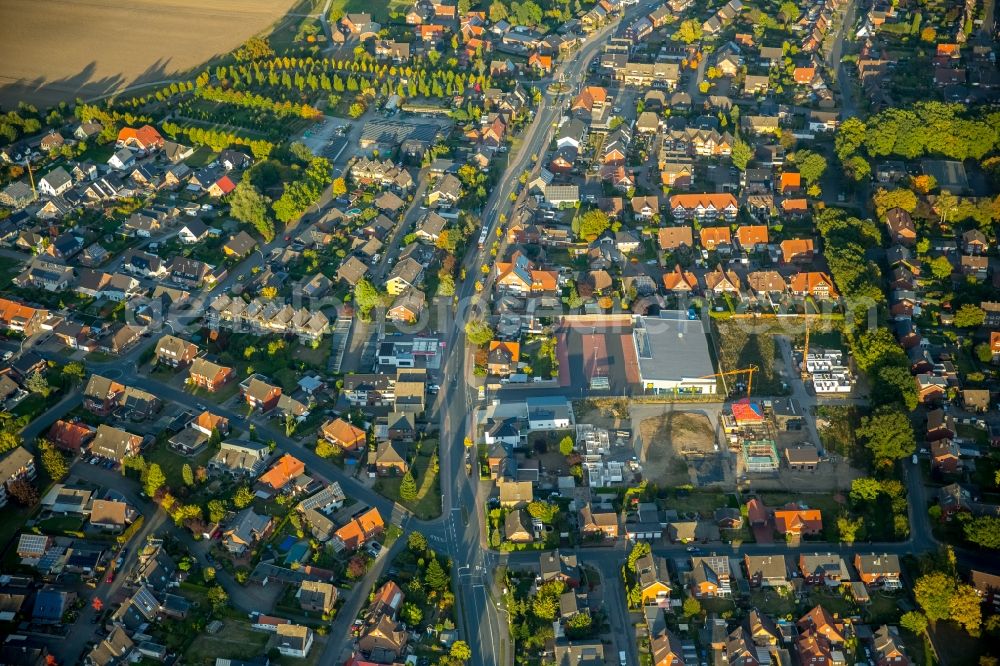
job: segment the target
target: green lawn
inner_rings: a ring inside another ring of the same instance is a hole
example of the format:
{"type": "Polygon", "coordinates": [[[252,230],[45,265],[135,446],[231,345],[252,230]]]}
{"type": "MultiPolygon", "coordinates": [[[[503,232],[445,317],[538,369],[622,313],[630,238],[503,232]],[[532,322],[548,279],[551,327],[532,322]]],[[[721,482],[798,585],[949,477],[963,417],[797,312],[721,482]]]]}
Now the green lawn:
{"type": "Polygon", "coordinates": [[[809,609],[818,605],[822,605],[830,612],[843,617],[857,614],[859,609],[856,603],[852,600],[844,596],[839,589],[827,590],[820,586],[815,586],[809,591],[808,601],[809,609]]]}
{"type": "Polygon", "coordinates": [[[422,443],[422,450],[413,461],[411,466],[418,488],[417,500],[411,501],[403,501],[398,494],[402,478],[380,478],[375,485],[375,490],[390,499],[408,508],[417,518],[426,520],[440,516],[441,512],[441,493],[439,476],[438,472],[429,469],[432,458],[432,454],[436,455],[437,441],[433,440],[427,440],[422,443]]]}
{"type": "Polygon", "coordinates": [[[988,434],[986,430],[978,428],[972,425],[962,424],[958,424],[956,430],[959,437],[965,438],[971,440],[980,446],[987,446],[989,439],[988,434]]]}
{"type": "MultiPolygon", "coordinates": [[[[226,620],[224,628],[215,635],[204,633],[198,635],[189,647],[185,654],[185,661],[192,664],[211,664],[219,657],[225,658],[249,660],[262,654],[270,636],[266,633],[253,630],[248,623],[234,620],[226,620]]],[[[316,651],[314,645],[314,654],[320,654],[316,651]]]]}
{"type": "Polygon", "coordinates": [[[72,516],[55,516],[39,522],[38,526],[44,533],[62,536],[66,531],[78,531],[81,529],[83,522],[81,518],[72,516]]]}
{"type": "Polygon", "coordinates": [[[687,513],[697,513],[703,517],[711,517],[716,509],[729,506],[725,493],[719,492],[690,492],[686,496],[669,498],[664,501],[665,508],[675,510],[682,514],[687,513]]]}
{"type": "Polygon", "coordinates": [[[182,471],[184,465],[189,464],[193,470],[206,464],[215,451],[207,448],[197,455],[192,457],[186,457],[178,454],[171,450],[166,442],[162,441],[154,445],[144,456],[148,464],[158,463],[166,478],[167,485],[175,489],[184,486],[182,471]]]}
{"type": "Polygon", "coordinates": [[[764,589],[752,591],[750,598],[752,606],[761,610],[773,617],[777,618],[789,615],[797,616],[797,603],[793,592],[783,596],[774,590],[764,589]]]}

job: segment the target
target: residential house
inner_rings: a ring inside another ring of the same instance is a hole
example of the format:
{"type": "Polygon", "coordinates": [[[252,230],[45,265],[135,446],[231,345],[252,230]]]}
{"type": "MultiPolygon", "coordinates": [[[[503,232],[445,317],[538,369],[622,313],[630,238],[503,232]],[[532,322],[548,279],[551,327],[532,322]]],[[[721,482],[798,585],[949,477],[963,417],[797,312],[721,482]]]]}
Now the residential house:
{"type": "Polygon", "coordinates": [[[296,596],[301,609],[306,612],[315,612],[323,615],[333,613],[339,594],[338,589],[328,582],[305,580],[300,583],[296,596]]]}
{"type": "Polygon", "coordinates": [[[842,582],[846,582],[850,579],[850,575],[841,556],[837,554],[828,553],[826,554],[803,554],[799,556],[799,570],[806,583],[814,585],[823,584],[832,587],[838,587],[842,582]]]}
{"type": "Polygon", "coordinates": [[[781,588],[789,586],[789,576],[788,567],[784,555],[744,555],[744,563],[747,573],[747,579],[752,587],[781,588]]]}
{"type": "Polygon", "coordinates": [[[669,602],[671,587],[666,558],[647,554],[635,561],[635,568],[636,582],[640,591],[643,606],[658,606],[666,608],[669,602]]]}
{"type": "Polygon", "coordinates": [[[487,359],[487,368],[489,373],[493,375],[503,376],[507,376],[517,371],[520,355],[520,345],[516,342],[511,342],[495,340],[490,342],[487,359]]]}
{"type": "Polygon", "coordinates": [[[245,400],[254,410],[258,410],[262,412],[267,412],[277,407],[282,391],[280,387],[272,385],[262,380],[255,375],[246,380],[240,385],[243,396],[245,400]]]}
{"type": "Polygon", "coordinates": [[[121,463],[127,457],[135,456],[139,454],[142,442],[142,437],[105,424],[99,425],[94,438],[89,448],[91,454],[121,463]]]}
{"type": "Polygon", "coordinates": [[[334,533],[334,538],[341,547],[349,551],[355,550],[382,533],[385,527],[382,517],[376,508],[370,508],[358,516],[352,519],[334,533]]]}
{"type": "Polygon", "coordinates": [[[689,574],[689,584],[692,594],[697,598],[706,598],[731,595],[731,571],[728,557],[724,556],[712,555],[708,556],[691,556],[691,570],[689,574]]]}
{"type": "Polygon", "coordinates": [[[220,365],[203,358],[196,358],[192,360],[187,382],[194,386],[206,389],[210,392],[214,392],[218,390],[236,376],[233,368],[220,365]]]}
{"type": "Polygon", "coordinates": [[[34,458],[24,447],[19,446],[0,458],[0,507],[6,506],[8,500],[7,487],[10,483],[21,479],[34,480],[36,473],[34,458]]]}
{"type": "Polygon", "coordinates": [[[227,551],[236,556],[241,557],[266,539],[270,534],[273,527],[273,522],[270,516],[257,514],[251,506],[237,514],[230,526],[223,533],[222,542],[227,551]]]}
{"type": "Polygon", "coordinates": [[[182,368],[188,366],[195,358],[199,351],[197,346],[191,343],[172,335],[164,335],[158,342],[154,353],[158,363],[175,368],[182,368]]]}
{"type": "Polygon", "coordinates": [[[684,225],[673,227],[661,227],[658,231],[658,240],[660,248],[665,251],[675,251],[681,248],[694,248],[692,226],[684,225]]]}
{"type": "Polygon", "coordinates": [[[297,480],[305,474],[305,464],[290,454],[283,454],[258,480],[258,485],[264,493],[273,496],[287,489],[290,485],[294,485],[297,480]]]}
{"type": "Polygon", "coordinates": [[[896,554],[880,554],[872,553],[868,554],[856,553],[854,559],[854,565],[862,582],[869,587],[878,587],[888,590],[897,590],[902,588],[900,559],[896,554]]]}
{"type": "Polygon", "coordinates": [[[125,386],[103,376],[92,374],[83,392],[83,402],[84,408],[99,416],[107,416],[118,407],[121,398],[125,391],[125,386]]]}
{"type": "Polygon", "coordinates": [[[367,435],[365,431],[338,417],[325,422],[320,429],[321,436],[327,441],[338,446],[344,451],[353,452],[359,450],[367,445],[367,435]]]}
{"type": "Polygon", "coordinates": [[[806,508],[801,505],[789,504],[781,509],[775,510],[774,515],[775,528],[779,534],[796,536],[811,535],[819,535],[822,531],[822,516],[819,510],[806,508]]]}
{"type": "Polygon", "coordinates": [[[675,219],[679,221],[696,219],[702,222],[715,220],[720,218],[731,222],[735,220],[739,207],[735,196],[729,193],[720,193],[718,194],[678,194],[670,197],[669,206],[675,219]]]}
{"type": "Polygon", "coordinates": [[[253,479],[260,475],[264,470],[271,455],[270,448],[264,443],[237,440],[221,442],[219,451],[209,460],[207,466],[210,471],[224,473],[237,478],[243,477],[253,479]]]}

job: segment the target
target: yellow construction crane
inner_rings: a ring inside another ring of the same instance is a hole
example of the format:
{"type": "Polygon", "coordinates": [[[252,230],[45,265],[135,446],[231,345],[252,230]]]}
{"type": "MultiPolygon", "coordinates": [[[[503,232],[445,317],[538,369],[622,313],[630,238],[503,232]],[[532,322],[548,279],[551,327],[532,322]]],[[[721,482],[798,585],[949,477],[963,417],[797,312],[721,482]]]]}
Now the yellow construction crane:
{"type": "Polygon", "coordinates": [[[751,365],[746,368],[734,370],[705,376],[700,378],[704,379],[718,377],[722,377],[747,374],[748,376],[746,396],[750,397],[752,389],[753,374],[759,371],[759,367],[755,365],[751,365]]]}

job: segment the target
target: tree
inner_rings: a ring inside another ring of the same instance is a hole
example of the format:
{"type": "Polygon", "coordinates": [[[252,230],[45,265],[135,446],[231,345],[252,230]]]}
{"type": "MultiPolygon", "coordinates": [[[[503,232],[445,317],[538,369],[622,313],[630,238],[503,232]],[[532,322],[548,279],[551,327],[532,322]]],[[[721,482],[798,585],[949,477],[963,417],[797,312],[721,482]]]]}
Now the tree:
{"type": "Polygon", "coordinates": [[[240,47],[234,52],[234,56],[239,62],[268,58],[272,57],[274,53],[269,44],[266,38],[256,36],[250,38],[240,47]]]}
{"type": "Polygon", "coordinates": [[[422,554],[426,552],[428,547],[427,539],[421,532],[413,531],[408,535],[407,546],[409,550],[415,554],[422,554]]]}
{"type": "Polygon", "coordinates": [[[238,509],[246,508],[253,500],[253,494],[247,486],[242,486],[236,490],[232,499],[234,506],[238,509]]]}
{"type": "Polygon", "coordinates": [[[573,438],[569,434],[568,436],[563,437],[559,444],[559,450],[561,454],[565,456],[569,456],[573,452],[574,444],[573,438]]]}
{"type": "Polygon", "coordinates": [[[202,569],[201,574],[203,581],[207,583],[214,581],[216,576],[216,570],[214,566],[208,566],[202,569]]]}
{"type": "Polygon", "coordinates": [[[949,619],[951,612],[951,602],[957,587],[955,579],[947,573],[939,571],[934,571],[919,577],[914,586],[914,595],[917,602],[923,610],[928,621],[933,624],[940,620],[949,619]]]}
{"type": "Polygon", "coordinates": [[[626,565],[628,570],[634,573],[636,570],[636,561],[647,555],[651,552],[650,546],[648,542],[643,541],[637,543],[632,549],[628,556],[626,565]]]}
{"type": "Polygon", "coordinates": [[[855,182],[861,182],[871,176],[871,164],[864,158],[857,155],[853,155],[843,162],[844,169],[855,182]]]}
{"type": "Polygon", "coordinates": [[[469,661],[472,657],[472,653],[471,649],[467,643],[458,639],[452,645],[449,652],[449,656],[460,661],[465,662],[469,661]]]}
{"type": "Polygon", "coordinates": [[[81,382],[85,376],[85,369],[82,363],[76,362],[71,362],[62,367],[62,372],[63,376],[69,378],[75,382],[81,382]]]}
{"type": "Polygon", "coordinates": [[[809,184],[813,184],[819,181],[827,167],[826,159],[820,154],[810,151],[803,151],[796,152],[796,165],[798,166],[801,177],[809,184]]]}
{"type": "Polygon", "coordinates": [[[345,179],[343,177],[339,177],[334,179],[331,188],[331,193],[333,198],[337,198],[346,194],[347,190],[345,179]]]}
{"type": "Polygon", "coordinates": [[[46,440],[40,440],[38,444],[39,448],[41,464],[50,478],[54,481],[58,482],[65,478],[68,474],[69,470],[69,465],[64,457],[55,446],[46,440]]]}
{"type": "Polygon", "coordinates": [[[932,275],[939,280],[943,280],[949,278],[952,274],[954,269],[951,263],[947,257],[943,255],[935,258],[929,262],[932,275]]]}
{"type": "Polygon", "coordinates": [[[688,44],[698,41],[702,38],[702,23],[695,19],[685,19],[679,26],[677,31],[673,38],[682,41],[688,44]]]}
{"type": "Polygon", "coordinates": [[[367,318],[372,310],[381,305],[384,301],[383,294],[367,278],[363,278],[355,285],[354,292],[354,298],[357,305],[363,318],[367,318]]]}
{"type": "Polygon", "coordinates": [[[869,477],[860,477],[852,481],[850,496],[853,501],[862,502],[874,501],[882,491],[881,483],[877,480],[869,477]]]}
{"type": "Polygon", "coordinates": [[[401,616],[404,622],[411,627],[415,627],[423,620],[423,614],[419,606],[409,602],[405,602],[400,611],[401,616]]]}
{"type": "Polygon", "coordinates": [[[982,617],[981,599],[973,586],[966,584],[959,584],[956,589],[950,601],[949,612],[950,619],[963,627],[973,637],[979,637],[982,617]]]}
{"type": "Polygon", "coordinates": [[[190,464],[185,463],[182,467],[182,479],[185,485],[189,486],[194,485],[194,476],[193,471],[190,464]]]}
{"type": "Polygon", "coordinates": [[[34,506],[39,500],[39,494],[36,488],[26,479],[20,478],[7,484],[7,492],[19,504],[26,507],[34,506]]]}
{"type": "Polygon", "coordinates": [[[853,519],[853,520],[846,516],[842,516],[837,519],[838,532],[841,541],[851,546],[856,541],[857,537],[863,526],[863,522],[861,518],[853,519]]]}
{"type": "Polygon", "coordinates": [[[501,0],[494,0],[489,6],[489,19],[494,23],[504,20],[508,17],[508,13],[507,8],[501,0]]]}
{"type": "Polygon", "coordinates": [[[684,601],[682,608],[684,616],[688,618],[693,618],[699,616],[702,611],[702,607],[699,601],[693,597],[687,596],[684,601]]]}
{"type": "Polygon", "coordinates": [[[418,490],[413,476],[411,471],[407,470],[402,479],[399,490],[400,498],[405,501],[413,501],[417,499],[418,490]]]}
{"type": "Polygon", "coordinates": [[[207,592],[207,598],[212,607],[217,610],[225,607],[228,603],[229,597],[227,592],[220,585],[215,585],[207,592]]]}
{"type": "Polygon", "coordinates": [[[986,315],[985,311],[981,308],[972,304],[963,304],[956,313],[954,323],[958,328],[972,328],[982,326],[985,321],[986,315]]]}
{"type": "Polygon", "coordinates": [[[221,500],[215,499],[208,502],[207,507],[208,518],[211,523],[218,523],[225,517],[226,511],[224,503],[221,500]]]}
{"type": "Polygon", "coordinates": [[[779,8],[779,15],[783,18],[784,24],[789,25],[794,23],[799,19],[800,11],[798,5],[790,0],[786,0],[785,2],[782,2],[779,8]]]}
{"type": "Polygon", "coordinates": [[[922,636],[927,629],[928,621],[926,616],[917,611],[911,611],[902,615],[900,619],[900,625],[915,635],[922,636]]]}
{"type": "Polygon", "coordinates": [[[465,330],[468,341],[475,346],[484,346],[494,338],[494,331],[483,319],[470,319],[465,326],[465,330]]]}
{"type": "Polygon", "coordinates": [[[347,567],[347,575],[349,579],[356,580],[362,577],[367,571],[368,565],[368,561],[362,554],[358,554],[350,558],[347,567]]]}
{"type": "Polygon", "coordinates": [[[427,585],[432,589],[436,591],[442,591],[448,588],[449,582],[448,577],[437,558],[432,556],[427,566],[424,579],[427,585]]]}
{"type": "Polygon", "coordinates": [[[547,502],[537,500],[529,503],[527,507],[528,514],[544,523],[552,523],[559,510],[557,505],[547,502]]]}
{"type": "Polygon", "coordinates": [[[36,370],[29,375],[25,382],[25,386],[30,392],[39,394],[46,398],[51,392],[51,388],[43,374],[36,370]]]}
{"type": "Polygon", "coordinates": [[[963,525],[963,529],[966,539],[982,547],[992,549],[1000,549],[1000,518],[993,516],[979,516],[967,522],[963,525]]]}
{"type": "Polygon", "coordinates": [[[993,353],[992,348],[988,342],[982,342],[975,346],[974,350],[979,361],[983,363],[990,363],[993,359],[993,353]]]}
{"type": "Polygon", "coordinates": [[[340,449],[323,438],[318,439],[316,444],[315,453],[322,458],[327,458],[339,455],[340,449]]]}
{"type": "Polygon", "coordinates": [[[592,240],[596,238],[610,227],[610,221],[606,213],[598,209],[592,209],[583,214],[579,222],[579,236],[587,240],[592,240]]]}
{"type": "Polygon", "coordinates": [[[894,407],[880,407],[871,417],[863,417],[861,426],[856,430],[858,436],[866,441],[866,445],[873,455],[876,465],[880,467],[889,467],[897,460],[912,455],[916,447],[915,436],[907,414],[894,407]]]}
{"type": "Polygon", "coordinates": [[[747,142],[742,139],[741,135],[737,134],[734,140],[731,151],[731,158],[734,166],[744,172],[753,156],[753,149],[747,142]]]}
{"type": "Polygon", "coordinates": [[[898,207],[911,213],[915,211],[918,202],[916,194],[909,189],[901,188],[890,190],[880,188],[876,192],[873,198],[877,213],[880,218],[884,218],[886,211],[892,208],[898,207]]]}
{"type": "Polygon", "coordinates": [[[152,463],[147,468],[144,483],[144,491],[150,497],[154,497],[157,493],[166,483],[166,478],[160,466],[156,463],[152,463]]]}
{"type": "Polygon", "coordinates": [[[540,592],[532,602],[532,612],[537,618],[546,622],[551,622],[556,618],[558,607],[558,597],[548,594],[542,594],[540,592]]]}
{"type": "Polygon", "coordinates": [[[239,182],[230,197],[230,212],[233,217],[252,226],[263,238],[267,242],[271,242],[275,236],[274,226],[269,216],[270,200],[261,193],[249,180],[245,178],[239,182]]]}

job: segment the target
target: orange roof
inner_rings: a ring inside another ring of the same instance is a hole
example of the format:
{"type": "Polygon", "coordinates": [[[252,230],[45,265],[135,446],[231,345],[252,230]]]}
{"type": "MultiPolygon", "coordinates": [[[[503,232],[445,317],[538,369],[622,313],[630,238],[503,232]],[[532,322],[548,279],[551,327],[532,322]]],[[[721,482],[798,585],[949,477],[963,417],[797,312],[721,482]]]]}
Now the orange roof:
{"type": "Polygon", "coordinates": [[[94,431],[84,425],[62,420],[58,420],[52,426],[48,432],[48,438],[54,443],[68,449],[77,450],[81,447],[86,440],[93,436],[94,431]]]}
{"type": "Polygon", "coordinates": [[[356,519],[366,534],[370,534],[385,527],[384,522],[377,508],[372,507],[367,511],[356,518],[356,519]]]}
{"type": "Polygon", "coordinates": [[[215,184],[222,192],[224,194],[228,194],[235,189],[236,185],[228,175],[227,175],[220,178],[215,184]]]}
{"type": "Polygon", "coordinates": [[[541,55],[536,53],[529,58],[528,65],[537,65],[544,69],[549,69],[552,65],[552,58],[548,55],[541,55]]]}
{"type": "Polygon", "coordinates": [[[780,180],[779,190],[783,192],[787,188],[801,188],[801,176],[799,172],[782,172],[780,180]]]}
{"type": "Polygon", "coordinates": [[[959,52],[959,45],[954,43],[950,43],[948,44],[938,44],[936,50],[936,55],[941,56],[951,56],[959,52]]]}
{"type": "Polygon", "coordinates": [[[678,263],[673,271],[665,273],[663,276],[664,287],[669,291],[680,289],[694,290],[697,285],[697,277],[691,272],[683,271],[678,263]]]}
{"type": "Polygon", "coordinates": [[[428,25],[423,25],[419,26],[419,32],[422,37],[433,34],[438,33],[443,33],[445,30],[444,26],[433,24],[428,25]]]}
{"type": "Polygon", "coordinates": [[[836,298],[838,294],[829,276],[823,272],[800,272],[793,276],[790,283],[790,287],[793,292],[813,294],[814,290],[821,285],[827,285],[831,298],[836,298]]]}
{"type": "Polygon", "coordinates": [[[555,291],[558,285],[558,273],[555,271],[539,270],[531,270],[532,283],[532,291],[555,291]]]}
{"type": "Polygon", "coordinates": [[[812,81],[812,80],[815,75],[815,67],[796,67],[793,72],[793,78],[798,83],[807,84],[812,81]]]}
{"type": "Polygon", "coordinates": [[[599,103],[603,104],[607,99],[607,92],[605,88],[598,86],[588,86],[581,91],[572,104],[572,108],[584,108],[591,112],[595,103],[599,103]]]}
{"type": "Polygon", "coordinates": [[[780,246],[784,261],[789,262],[801,255],[806,255],[811,254],[814,250],[814,245],[812,239],[789,239],[781,242],[780,246]]]}
{"type": "Polygon", "coordinates": [[[210,431],[217,429],[223,431],[228,429],[228,419],[222,416],[216,415],[208,411],[203,411],[195,420],[195,424],[204,429],[210,431]]]}
{"type": "Polygon", "coordinates": [[[261,484],[269,487],[274,491],[278,491],[285,487],[290,481],[305,473],[305,464],[290,454],[285,454],[266,472],[260,478],[261,484]]]}
{"type": "Polygon", "coordinates": [[[490,342],[489,352],[492,352],[496,349],[503,348],[507,349],[510,354],[512,362],[517,363],[519,360],[519,343],[515,342],[511,342],[494,340],[490,342]]]}
{"type": "Polygon", "coordinates": [[[155,145],[159,145],[163,143],[163,138],[155,128],[147,124],[139,128],[124,127],[119,133],[118,138],[118,142],[134,142],[143,147],[147,147],[155,145]]]}
{"type": "Polygon", "coordinates": [[[994,331],[990,333],[990,343],[991,349],[994,354],[1000,354],[1000,332],[994,331]]]}
{"type": "Polygon", "coordinates": [[[779,509],[774,512],[775,525],[778,532],[783,534],[789,532],[796,533],[804,531],[822,530],[822,518],[821,511],[813,509],[779,509]]]}
{"type": "Polygon", "coordinates": [[[336,531],[335,536],[343,542],[348,549],[356,548],[363,544],[368,538],[384,528],[384,523],[381,516],[376,508],[371,508],[359,516],[351,520],[336,531]]]}
{"type": "Polygon", "coordinates": [[[701,229],[700,234],[701,243],[703,247],[710,250],[715,248],[718,244],[731,244],[731,237],[730,228],[727,226],[719,226],[717,227],[705,227],[701,229]]]}
{"type": "Polygon", "coordinates": [[[0,322],[7,324],[16,319],[30,320],[36,313],[41,313],[44,315],[47,311],[38,309],[4,298],[0,298],[0,322]]]}
{"type": "Polygon", "coordinates": [[[808,210],[808,203],[806,199],[802,198],[794,198],[790,199],[786,199],[781,202],[782,209],[786,212],[804,212],[808,210]]]}
{"type": "Polygon", "coordinates": [[[769,241],[768,227],[765,225],[745,225],[739,227],[735,233],[741,247],[745,249],[752,247],[758,244],[765,244],[769,241]]]}
{"type": "Polygon", "coordinates": [[[365,431],[340,418],[326,422],[321,428],[323,435],[344,448],[355,448],[365,442],[366,436],[365,431]]]}
{"type": "Polygon", "coordinates": [[[736,208],[738,204],[736,197],[730,193],[694,193],[692,194],[679,194],[671,196],[670,201],[670,208],[674,209],[678,208],[693,209],[700,207],[705,208],[709,208],[713,207],[717,210],[721,210],[731,206],[736,208]]]}

